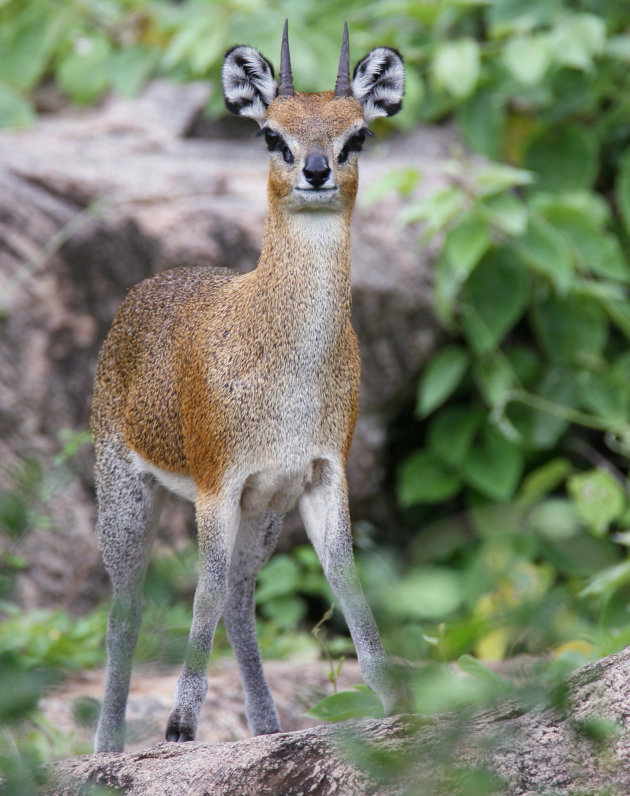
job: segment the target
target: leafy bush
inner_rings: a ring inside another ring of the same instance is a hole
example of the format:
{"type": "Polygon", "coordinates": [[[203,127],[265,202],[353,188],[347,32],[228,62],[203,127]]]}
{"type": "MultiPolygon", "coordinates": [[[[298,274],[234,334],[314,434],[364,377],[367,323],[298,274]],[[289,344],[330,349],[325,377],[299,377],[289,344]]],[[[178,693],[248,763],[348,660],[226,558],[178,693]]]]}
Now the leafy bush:
{"type": "Polygon", "coordinates": [[[224,52],[236,42],[250,42],[276,60],[284,17],[291,19],[292,62],[304,90],[321,90],[323,86],[333,85],[344,17],[350,19],[357,50],[375,45],[371,34],[376,18],[383,31],[378,42],[393,45],[396,34],[383,2],[347,2],[343,8],[329,0],[296,4],[251,0],[247,2],[208,0],[153,0],[73,0],[58,5],[42,0],[5,0],[0,6],[0,125],[24,125],[33,120],[33,104],[39,85],[51,81],[76,103],[88,104],[96,101],[111,89],[123,95],[135,95],[151,75],[167,75],[178,80],[209,79],[215,88],[210,104],[214,113],[224,113],[219,77],[224,52]]]}
{"type": "MultiPolygon", "coordinates": [[[[416,563],[390,591],[380,612],[395,611],[403,622],[415,625],[421,651],[452,657],[471,650],[486,658],[572,646],[595,655],[616,650],[630,642],[626,609],[630,568],[626,551],[630,513],[627,459],[630,448],[630,324],[628,240],[630,229],[630,107],[627,103],[630,11],[605,2],[524,2],[510,0],[486,5],[447,3],[430,18],[429,4],[403,3],[409,12],[423,10],[427,82],[422,115],[433,122],[452,115],[469,146],[492,161],[466,155],[448,165],[449,185],[433,197],[408,202],[401,221],[418,225],[422,242],[437,234],[442,239],[434,276],[436,313],[452,340],[430,361],[419,383],[416,411],[423,444],[405,457],[398,470],[398,498],[410,525],[428,524],[414,545],[416,563]]],[[[400,174],[407,195],[413,192],[414,175],[400,174]]],[[[390,175],[382,190],[397,183],[390,175]]]]}

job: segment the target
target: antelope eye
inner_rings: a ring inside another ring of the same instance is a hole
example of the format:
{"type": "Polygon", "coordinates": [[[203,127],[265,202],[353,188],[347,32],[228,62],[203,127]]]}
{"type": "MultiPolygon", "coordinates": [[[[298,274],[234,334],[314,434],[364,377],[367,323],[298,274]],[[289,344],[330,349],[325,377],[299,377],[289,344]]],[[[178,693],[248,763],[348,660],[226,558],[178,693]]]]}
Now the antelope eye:
{"type": "Polygon", "coordinates": [[[264,135],[265,141],[269,152],[281,152],[285,162],[290,165],[294,163],[294,158],[293,154],[280,134],[277,133],[269,128],[263,128],[257,132],[256,135],[264,135]]]}
{"type": "Polygon", "coordinates": [[[350,146],[351,150],[357,151],[361,151],[363,145],[366,137],[364,131],[360,131],[351,137],[350,142],[350,146]]]}
{"type": "Polygon", "coordinates": [[[366,136],[366,130],[360,130],[354,134],[347,140],[338,157],[338,163],[342,164],[346,162],[351,152],[361,152],[366,136]]]}
{"type": "Polygon", "coordinates": [[[269,151],[275,151],[278,147],[278,145],[281,139],[279,135],[271,130],[267,129],[264,132],[265,141],[269,151]]]}

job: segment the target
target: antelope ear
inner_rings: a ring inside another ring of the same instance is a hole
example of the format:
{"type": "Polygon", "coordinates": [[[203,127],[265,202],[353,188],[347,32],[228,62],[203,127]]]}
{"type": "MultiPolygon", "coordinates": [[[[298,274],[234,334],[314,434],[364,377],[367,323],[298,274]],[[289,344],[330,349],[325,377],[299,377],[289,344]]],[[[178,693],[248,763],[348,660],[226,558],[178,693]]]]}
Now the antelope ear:
{"type": "Polygon", "coordinates": [[[241,45],[233,47],[226,53],[222,70],[222,81],[225,104],[232,113],[249,117],[255,119],[261,124],[264,119],[267,108],[277,94],[278,89],[274,76],[274,69],[270,62],[253,48],[241,45]]]}
{"type": "Polygon", "coordinates": [[[352,95],[362,107],[366,123],[377,117],[392,116],[402,108],[402,98],[404,91],[404,66],[402,57],[396,50],[386,47],[380,47],[373,50],[356,65],[351,86],[352,95]]]}

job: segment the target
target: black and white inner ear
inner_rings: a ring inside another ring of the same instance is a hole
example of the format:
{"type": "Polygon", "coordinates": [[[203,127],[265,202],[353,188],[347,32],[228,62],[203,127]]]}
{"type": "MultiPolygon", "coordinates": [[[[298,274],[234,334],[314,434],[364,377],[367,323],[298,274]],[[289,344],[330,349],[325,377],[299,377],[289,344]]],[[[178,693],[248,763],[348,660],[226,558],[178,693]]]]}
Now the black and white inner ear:
{"type": "Polygon", "coordinates": [[[261,124],[264,119],[267,108],[277,94],[278,89],[274,76],[274,69],[270,62],[253,48],[248,46],[241,45],[234,47],[226,53],[222,71],[222,81],[225,104],[232,113],[249,117],[255,119],[261,124]]]}
{"type": "Polygon", "coordinates": [[[402,57],[396,50],[386,47],[380,47],[373,50],[356,65],[351,86],[352,95],[363,108],[364,118],[368,122],[377,117],[392,116],[401,109],[404,90],[404,66],[402,57]]]}

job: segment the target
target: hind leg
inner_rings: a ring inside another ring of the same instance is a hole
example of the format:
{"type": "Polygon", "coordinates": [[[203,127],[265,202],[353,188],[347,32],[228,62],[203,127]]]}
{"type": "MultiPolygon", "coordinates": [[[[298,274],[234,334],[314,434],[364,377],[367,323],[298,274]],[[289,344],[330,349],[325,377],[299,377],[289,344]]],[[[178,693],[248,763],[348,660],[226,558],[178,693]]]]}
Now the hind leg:
{"type": "Polygon", "coordinates": [[[97,452],[96,478],[98,503],[97,532],[104,563],[112,584],[113,594],[107,629],[107,666],[105,692],[95,740],[95,751],[123,751],[125,728],[125,712],[128,695],[133,653],[137,640],[141,617],[142,588],[151,545],[154,538],[164,493],[149,476],[137,474],[131,466],[126,449],[120,441],[113,439],[99,445],[97,452]]]}
{"type": "Polygon", "coordinates": [[[274,551],[282,523],[282,516],[270,512],[254,517],[243,517],[232,557],[229,575],[228,596],[223,618],[230,642],[238,664],[244,689],[247,720],[251,734],[257,735],[280,732],[281,728],[275,706],[263,672],[261,657],[256,635],[254,589],[258,572],[274,551]]]}

